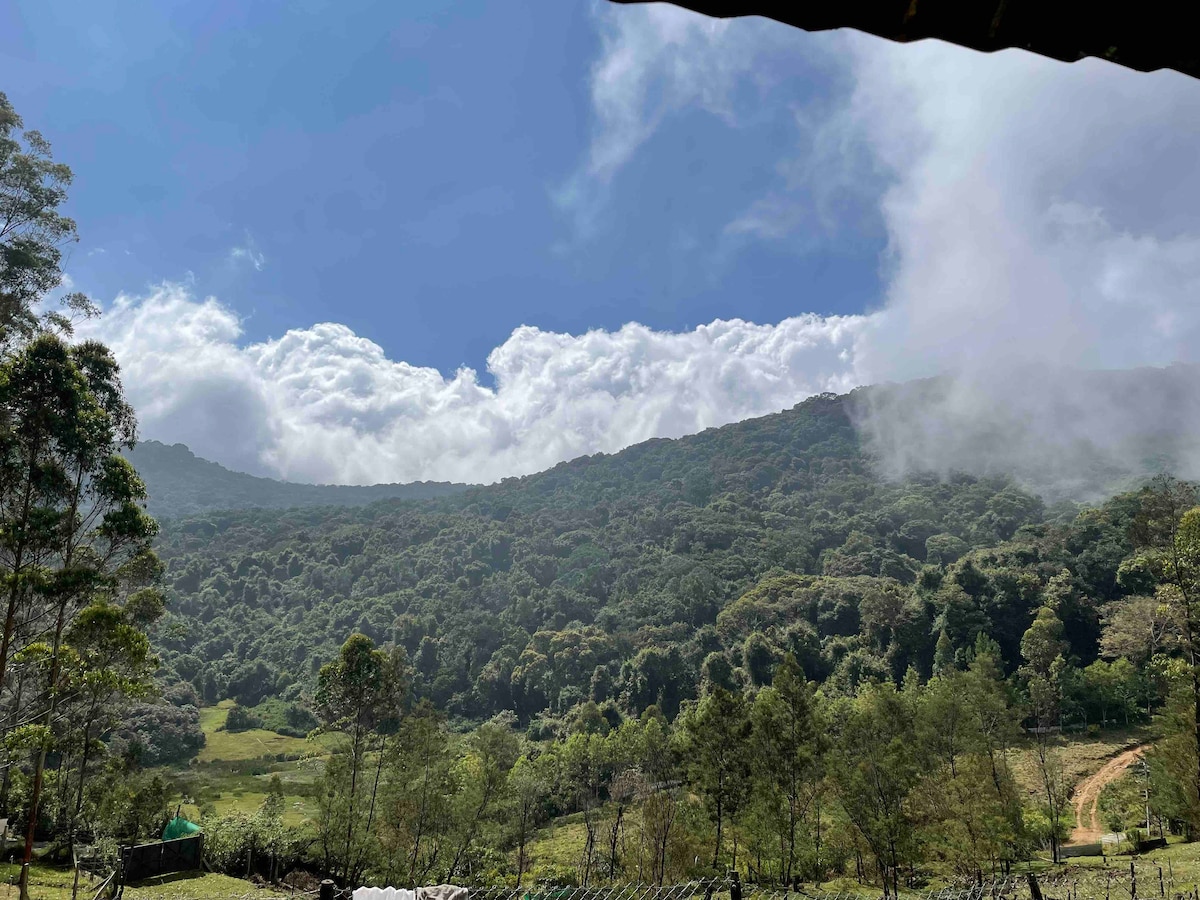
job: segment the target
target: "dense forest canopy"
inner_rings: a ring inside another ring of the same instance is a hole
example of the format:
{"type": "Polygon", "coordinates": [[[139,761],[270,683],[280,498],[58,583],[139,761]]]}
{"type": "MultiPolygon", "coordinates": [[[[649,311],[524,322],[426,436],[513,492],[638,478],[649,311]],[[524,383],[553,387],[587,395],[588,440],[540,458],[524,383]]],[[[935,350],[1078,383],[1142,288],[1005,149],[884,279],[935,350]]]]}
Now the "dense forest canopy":
{"type": "MultiPolygon", "coordinates": [[[[980,878],[1046,849],[1056,861],[1072,820],[1059,734],[1157,721],[1163,734],[1144,787],[1157,813],[1184,835],[1200,825],[1200,786],[1193,696],[1196,608],[1187,598],[1200,584],[1200,515],[1195,487],[1164,476],[1098,504],[1046,503],[1008,478],[950,474],[884,478],[855,425],[865,389],[846,396],[818,395],[783,413],[559,465],[550,471],[430,501],[385,501],[360,508],[228,511],[167,522],[159,538],[168,610],[152,631],[164,665],[159,675],[184,705],[233,700],[226,729],[266,727],[284,734],[333,733],[342,739],[314,790],[319,813],[285,853],[314,860],[344,883],[438,880],[576,882],[687,879],[743,863],[749,876],[765,881],[820,880],[851,870],[893,894],[939,871],[980,878]],[[541,861],[530,847],[537,829],[563,815],[583,826],[576,862],[566,869],[541,861]],[[1019,784],[1011,765],[1018,744],[1032,759],[1033,786],[1019,784]]],[[[270,816],[243,822],[248,838],[229,852],[233,861],[273,828],[270,816]]]]}
{"type": "Polygon", "coordinates": [[[1073,507],[1048,515],[1041,501],[1004,477],[880,479],[864,453],[849,412],[854,396],[822,395],[785,412],[675,440],[654,440],[613,455],[578,459],[543,473],[431,502],[381,502],[361,509],[245,510],[182,519],[167,524],[157,545],[167,569],[168,610],[154,634],[166,666],[211,702],[229,696],[248,706],[273,696],[294,700],[311,689],[315,669],[352,631],[405,647],[417,668],[417,692],[460,717],[477,720],[511,708],[523,719],[565,715],[579,703],[610,701],[633,715],[654,703],[671,711],[697,691],[702,669],[716,653],[742,677],[762,680],[764,661],[791,651],[811,676],[847,692],[879,674],[900,679],[909,666],[928,674],[941,632],[963,654],[982,630],[994,635],[1010,668],[1045,584],[1069,566],[1073,600],[1064,613],[1074,650],[1085,663],[1095,657],[1100,606],[1117,596],[1116,566],[1130,550],[1117,506],[1074,517],[1073,507]]]}

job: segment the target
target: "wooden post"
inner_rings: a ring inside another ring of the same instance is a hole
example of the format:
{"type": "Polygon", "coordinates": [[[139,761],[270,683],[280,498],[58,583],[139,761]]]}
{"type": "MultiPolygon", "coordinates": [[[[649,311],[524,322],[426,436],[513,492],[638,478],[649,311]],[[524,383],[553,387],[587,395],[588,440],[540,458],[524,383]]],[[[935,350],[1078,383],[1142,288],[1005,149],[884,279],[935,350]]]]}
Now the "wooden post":
{"type": "Polygon", "coordinates": [[[1130,875],[1131,881],[1130,888],[1131,900],[1136,900],[1137,896],[1137,891],[1136,872],[1134,863],[1131,859],[1130,864],[1130,875]]]}
{"type": "Polygon", "coordinates": [[[1032,900],[1044,900],[1041,890],[1036,877],[1033,873],[1027,873],[1027,878],[1030,890],[1032,900]]]}
{"type": "Polygon", "coordinates": [[[331,879],[326,879],[321,882],[319,892],[319,900],[334,900],[335,896],[335,884],[331,879]]]}
{"type": "Polygon", "coordinates": [[[1160,897],[1165,897],[1165,887],[1163,875],[1163,870],[1160,864],[1157,868],[1158,869],[1158,873],[1160,885],[1160,897]]]}
{"type": "Polygon", "coordinates": [[[742,900],[742,887],[737,869],[731,869],[728,874],[730,885],[730,896],[731,900],[742,900]]]}

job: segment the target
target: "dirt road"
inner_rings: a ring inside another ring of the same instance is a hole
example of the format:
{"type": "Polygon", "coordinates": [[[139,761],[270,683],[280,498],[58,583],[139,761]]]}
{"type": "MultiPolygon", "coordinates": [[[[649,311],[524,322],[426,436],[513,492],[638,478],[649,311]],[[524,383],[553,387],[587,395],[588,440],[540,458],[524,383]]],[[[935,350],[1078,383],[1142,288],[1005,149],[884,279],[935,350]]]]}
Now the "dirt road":
{"type": "Polygon", "coordinates": [[[1147,743],[1123,752],[1106,762],[1101,769],[1081,782],[1074,794],[1073,798],[1076,820],[1076,826],[1071,835],[1070,843],[1075,844],[1099,842],[1107,829],[1102,827],[1099,818],[1098,800],[1104,787],[1121,776],[1125,770],[1139,759],[1148,748],[1147,743]]]}

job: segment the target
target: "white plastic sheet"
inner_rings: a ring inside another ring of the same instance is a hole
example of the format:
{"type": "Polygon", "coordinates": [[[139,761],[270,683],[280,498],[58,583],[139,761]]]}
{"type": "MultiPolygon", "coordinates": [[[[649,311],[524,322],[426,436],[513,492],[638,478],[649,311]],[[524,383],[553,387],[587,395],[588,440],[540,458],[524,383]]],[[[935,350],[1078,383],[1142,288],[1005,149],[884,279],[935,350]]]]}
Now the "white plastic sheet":
{"type": "Polygon", "coordinates": [[[435,886],[418,888],[414,891],[410,889],[390,887],[361,887],[355,890],[352,895],[353,900],[469,900],[467,888],[453,885],[437,885],[435,886]]]}
{"type": "Polygon", "coordinates": [[[390,887],[360,887],[353,892],[352,896],[353,900],[416,900],[414,892],[410,889],[406,889],[390,887]]]}

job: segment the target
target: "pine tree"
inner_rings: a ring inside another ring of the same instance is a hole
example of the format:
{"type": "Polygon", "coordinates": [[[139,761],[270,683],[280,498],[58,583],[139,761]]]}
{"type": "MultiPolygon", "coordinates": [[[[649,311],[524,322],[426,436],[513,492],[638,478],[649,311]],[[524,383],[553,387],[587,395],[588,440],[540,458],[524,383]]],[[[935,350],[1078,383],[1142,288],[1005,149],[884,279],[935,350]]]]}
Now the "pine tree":
{"type": "Polygon", "coordinates": [[[933,664],[933,674],[938,675],[948,672],[955,667],[955,650],[946,629],[942,628],[940,632],[935,648],[933,664]]]}

